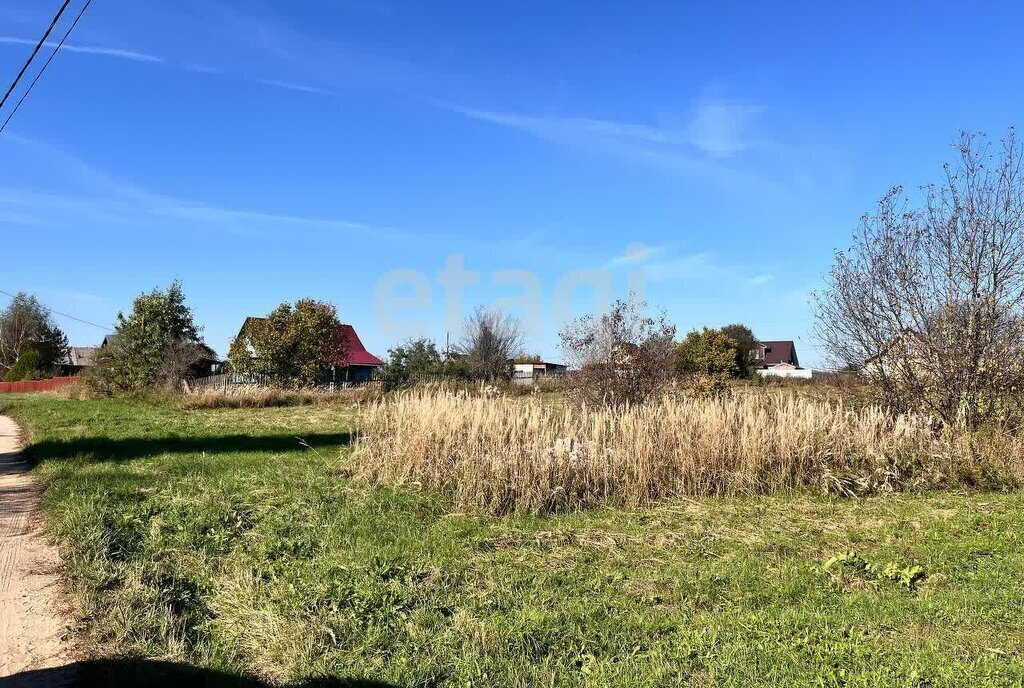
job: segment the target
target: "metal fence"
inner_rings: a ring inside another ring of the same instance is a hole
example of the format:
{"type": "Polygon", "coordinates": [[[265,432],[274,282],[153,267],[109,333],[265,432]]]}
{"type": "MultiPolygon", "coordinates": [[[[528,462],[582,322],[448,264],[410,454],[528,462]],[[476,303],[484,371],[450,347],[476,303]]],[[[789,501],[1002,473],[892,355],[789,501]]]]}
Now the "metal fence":
{"type": "MultiPolygon", "coordinates": [[[[508,378],[492,379],[467,377],[443,373],[418,373],[402,375],[386,374],[375,370],[372,374],[362,378],[346,380],[324,380],[312,386],[317,389],[327,391],[335,391],[353,388],[376,387],[386,391],[419,384],[468,382],[473,383],[501,383],[530,384],[541,381],[561,378],[562,374],[533,375],[529,373],[516,372],[508,378]]],[[[186,380],[187,390],[192,392],[250,387],[257,388],[274,386],[276,382],[264,374],[242,373],[227,373],[186,380]]]]}
{"type": "Polygon", "coordinates": [[[73,384],[77,381],[77,377],[59,377],[42,380],[38,380],[13,382],[0,382],[0,393],[18,393],[31,392],[50,391],[66,387],[73,384]]]}

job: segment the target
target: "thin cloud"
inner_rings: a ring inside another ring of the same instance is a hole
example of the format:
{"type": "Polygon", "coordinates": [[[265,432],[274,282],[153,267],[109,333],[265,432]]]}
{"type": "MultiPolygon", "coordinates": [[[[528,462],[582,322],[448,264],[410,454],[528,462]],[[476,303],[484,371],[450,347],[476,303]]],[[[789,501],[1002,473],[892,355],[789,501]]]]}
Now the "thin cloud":
{"type": "Polygon", "coordinates": [[[438,105],[463,116],[485,122],[526,131],[541,137],[568,143],[601,143],[621,147],[637,147],[634,151],[651,156],[675,155],[680,158],[686,154],[701,153],[711,158],[722,159],[735,156],[753,145],[746,132],[762,107],[719,100],[703,100],[698,102],[689,121],[682,126],[674,128],[586,117],[535,116],[465,107],[460,105],[441,101],[433,101],[438,105]]]}
{"type": "Polygon", "coordinates": [[[747,132],[752,121],[763,109],[759,106],[719,100],[703,100],[697,104],[691,121],[687,129],[687,137],[692,143],[706,154],[716,158],[726,158],[731,157],[747,149],[751,144],[747,137],[747,132]]]}
{"type": "MultiPolygon", "coordinates": [[[[220,75],[226,74],[220,68],[194,63],[175,63],[156,55],[136,51],[110,47],[74,45],[65,43],[60,50],[72,53],[103,56],[143,63],[166,65],[182,70],[201,74],[220,75]]],[[[247,81],[274,88],[298,92],[331,96],[335,97],[336,93],[323,88],[283,80],[243,78],[247,81]]],[[[36,41],[16,37],[2,36],[0,40],[0,44],[34,46],[36,41]]],[[[45,47],[56,48],[58,43],[46,42],[45,47]]]]}
{"type": "MultiPolygon", "coordinates": [[[[111,57],[138,62],[159,63],[167,62],[161,57],[136,51],[110,47],[74,45],[65,43],[60,49],[68,52],[111,57]]],[[[14,37],[5,36],[0,38],[0,44],[35,46],[38,41],[14,37]]],[[[48,41],[43,46],[54,49],[60,44],[48,41]]]]}
{"type": "Polygon", "coordinates": [[[215,75],[219,75],[223,74],[223,70],[215,67],[201,64],[186,64],[179,66],[183,69],[202,74],[215,75]]]}
{"type": "Polygon", "coordinates": [[[727,104],[722,101],[700,101],[691,118],[676,128],[585,117],[538,116],[473,108],[445,101],[427,100],[432,104],[467,118],[521,131],[558,145],[617,158],[673,175],[687,175],[719,186],[776,197],[787,193],[782,181],[789,178],[778,169],[766,169],[765,164],[781,164],[779,152],[784,146],[751,138],[746,131],[759,108],[747,105],[727,104]],[[755,149],[771,154],[775,160],[745,158],[741,154],[755,149]]]}
{"type": "Polygon", "coordinates": [[[74,301],[95,304],[99,304],[106,303],[106,299],[98,295],[87,292],[68,290],[55,290],[50,293],[64,300],[74,301]]]}
{"type": "Polygon", "coordinates": [[[317,87],[291,82],[275,80],[267,80],[259,79],[258,83],[276,88],[306,93],[333,96],[337,95],[329,90],[317,87]]]}
{"type": "Polygon", "coordinates": [[[494,124],[523,130],[542,137],[565,141],[574,140],[580,141],[590,138],[601,138],[638,141],[644,143],[678,145],[688,142],[684,132],[669,131],[645,125],[625,123],[592,118],[570,117],[533,116],[463,107],[458,105],[440,102],[443,107],[466,117],[494,124]]]}
{"type": "Polygon", "coordinates": [[[48,161],[53,169],[74,183],[80,189],[72,193],[55,193],[22,188],[0,187],[0,218],[34,218],[38,224],[62,225],[73,223],[84,216],[103,223],[133,226],[144,225],[157,218],[188,220],[196,226],[228,234],[266,238],[275,238],[299,230],[337,232],[379,241],[413,241],[417,235],[408,232],[344,219],[308,217],[246,209],[228,208],[181,199],[148,190],[114,177],[52,145],[17,136],[5,134],[2,139],[31,150],[48,161]]]}
{"type": "Polygon", "coordinates": [[[693,280],[712,279],[736,276],[736,268],[720,265],[710,253],[703,252],[694,254],[674,257],[645,265],[644,270],[649,279],[658,281],[679,280],[693,280]]]}
{"type": "Polygon", "coordinates": [[[774,278],[772,274],[761,272],[751,275],[748,268],[722,263],[713,253],[703,252],[687,254],[677,254],[667,246],[649,247],[641,243],[633,243],[626,247],[625,253],[610,260],[604,265],[608,269],[640,269],[649,280],[657,282],[688,281],[727,279],[731,281],[745,282],[754,286],[763,286],[774,278]]]}
{"type": "Polygon", "coordinates": [[[639,242],[635,242],[628,245],[624,253],[608,261],[605,266],[608,269],[612,269],[627,266],[637,265],[647,261],[653,256],[662,253],[665,249],[662,247],[651,247],[639,242]]]}

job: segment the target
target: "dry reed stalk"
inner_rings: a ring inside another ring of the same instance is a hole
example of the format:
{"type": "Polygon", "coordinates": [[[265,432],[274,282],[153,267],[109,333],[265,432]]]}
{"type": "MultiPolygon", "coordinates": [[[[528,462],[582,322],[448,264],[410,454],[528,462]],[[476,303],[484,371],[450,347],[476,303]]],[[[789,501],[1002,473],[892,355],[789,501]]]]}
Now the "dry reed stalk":
{"type": "Polygon", "coordinates": [[[488,398],[435,390],[413,390],[367,407],[353,457],[355,474],[365,479],[449,492],[459,508],[477,508],[499,513],[560,511],[603,505],[633,508],[667,497],[766,493],[819,485],[828,491],[851,493],[935,484],[956,473],[952,443],[935,436],[925,416],[891,415],[879,407],[857,408],[776,391],[715,400],[667,398],[657,403],[618,410],[544,404],[534,399],[488,398]]]}

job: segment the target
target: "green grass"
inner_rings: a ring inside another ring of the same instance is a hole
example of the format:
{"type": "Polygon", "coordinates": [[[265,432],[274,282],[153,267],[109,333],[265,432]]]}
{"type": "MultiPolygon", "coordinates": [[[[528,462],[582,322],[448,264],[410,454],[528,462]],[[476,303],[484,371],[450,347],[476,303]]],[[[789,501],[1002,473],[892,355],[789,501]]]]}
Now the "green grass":
{"type": "Polygon", "coordinates": [[[316,677],[369,678],[400,686],[916,686],[1021,685],[1024,681],[1024,539],[1024,497],[1018,493],[899,495],[857,500],[788,496],[677,501],[639,512],[600,511],[551,517],[497,517],[453,512],[446,498],[368,487],[348,480],[348,442],[357,420],[340,406],[191,411],[127,401],[71,401],[47,395],[0,397],[0,411],[12,414],[30,431],[37,476],[45,482],[48,525],[66,557],[66,581],[79,607],[84,651],[96,657],[135,656],[157,657],[284,683],[316,677]],[[825,564],[853,549],[855,556],[825,564]],[[920,565],[923,579],[908,573],[920,565]]]}

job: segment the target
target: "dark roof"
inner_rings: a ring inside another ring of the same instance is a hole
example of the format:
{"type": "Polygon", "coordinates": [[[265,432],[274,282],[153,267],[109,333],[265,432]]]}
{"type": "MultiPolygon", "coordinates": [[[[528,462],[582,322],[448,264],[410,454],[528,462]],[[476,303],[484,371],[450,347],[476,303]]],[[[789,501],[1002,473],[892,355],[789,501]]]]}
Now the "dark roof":
{"type": "Polygon", "coordinates": [[[777,341],[759,341],[758,346],[764,348],[764,354],[763,358],[756,358],[756,362],[767,367],[784,363],[799,367],[794,341],[790,340],[779,340],[777,341]]]}
{"type": "Polygon", "coordinates": [[[204,343],[201,343],[193,345],[198,348],[198,353],[206,360],[219,363],[220,359],[215,351],[204,343]]]}
{"type": "MultiPolygon", "coordinates": [[[[337,335],[340,341],[344,343],[345,352],[343,357],[338,357],[326,362],[340,366],[383,366],[384,362],[375,356],[366,349],[352,325],[342,324],[338,326],[337,335]]],[[[245,319],[239,334],[241,335],[251,323],[264,321],[266,318],[249,316],[245,319]]]]}
{"type": "Polygon", "coordinates": [[[536,368],[563,367],[567,367],[563,364],[547,361],[524,361],[518,362],[512,359],[512,363],[516,365],[532,365],[536,368]]]}
{"type": "Polygon", "coordinates": [[[96,353],[98,352],[98,347],[70,347],[67,355],[62,358],[59,364],[64,365],[78,367],[89,367],[94,365],[96,353]]]}

